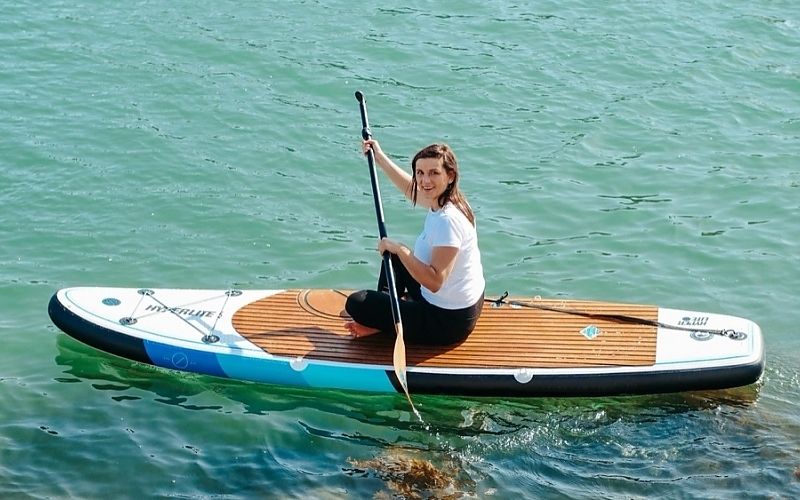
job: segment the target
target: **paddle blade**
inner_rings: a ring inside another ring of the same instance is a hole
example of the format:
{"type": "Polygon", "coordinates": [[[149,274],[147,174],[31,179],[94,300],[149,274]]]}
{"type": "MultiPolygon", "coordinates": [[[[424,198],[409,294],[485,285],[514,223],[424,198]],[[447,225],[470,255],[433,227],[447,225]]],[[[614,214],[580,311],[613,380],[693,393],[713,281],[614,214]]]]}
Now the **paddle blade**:
{"type": "Polygon", "coordinates": [[[420,415],[414,406],[409,393],[406,374],[406,356],[403,333],[402,323],[395,323],[396,331],[396,340],[394,348],[393,359],[394,370],[396,375],[415,414],[419,417],[420,415]]]}

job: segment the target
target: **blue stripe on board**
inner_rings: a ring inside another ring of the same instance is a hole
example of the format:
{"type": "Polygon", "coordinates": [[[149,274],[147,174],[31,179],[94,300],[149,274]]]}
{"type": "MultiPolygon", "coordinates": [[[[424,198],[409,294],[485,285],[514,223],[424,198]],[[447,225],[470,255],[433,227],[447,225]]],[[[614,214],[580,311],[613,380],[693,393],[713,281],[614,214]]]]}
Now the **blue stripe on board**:
{"type": "Polygon", "coordinates": [[[218,355],[217,359],[225,373],[231,378],[285,385],[304,387],[309,386],[300,373],[292,369],[288,361],[280,360],[247,357],[235,355],[218,355]]]}
{"type": "Polygon", "coordinates": [[[155,365],[166,368],[188,371],[217,376],[224,377],[228,376],[219,363],[215,354],[196,350],[185,349],[160,343],[145,340],[144,345],[149,357],[155,365]]]}
{"type": "Polygon", "coordinates": [[[387,377],[386,370],[352,366],[336,366],[299,360],[253,358],[235,355],[221,355],[217,358],[228,377],[261,382],[304,387],[331,388],[375,392],[394,392],[395,389],[387,377]]]}
{"type": "Polygon", "coordinates": [[[313,387],[338,387],[350,390],[355,390],[377,392],[395,392],[396,390],[387,375],[387,371],[383,369],[362,367],[355,367],[335,366],[319,364],[310,364],[303,372],[304,377],[313,387]]]}
{"type": "Polygon", "coordinates": [[[154,364],[161,367],[235,379],[302,387],[332,388],[373,392],[396,392],[384,369],[350,366],[334,366],[326,364],[312,363],[302,360],[268,359],[248,357],[235,354],[217,354],[177,347],[150,341],[144,341],[147,353],[154,364]]]}

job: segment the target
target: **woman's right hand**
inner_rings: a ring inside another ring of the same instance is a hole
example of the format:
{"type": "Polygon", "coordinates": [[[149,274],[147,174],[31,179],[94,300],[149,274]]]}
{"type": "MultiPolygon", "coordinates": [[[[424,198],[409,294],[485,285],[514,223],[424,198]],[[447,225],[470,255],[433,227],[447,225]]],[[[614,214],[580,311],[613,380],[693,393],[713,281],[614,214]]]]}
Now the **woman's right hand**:
{"type": "Polygon", "coordinates": [[[381,148],[378,142],[374,139],[370,139],[366,140],[362,140],[362,152],[366,156],[371,149],[376,157],[382,154],[381,148]]]}
{"type": "Polygon", "coordinates": [[[378,142],[374,139],[362,140],[362,151],[364,155],[368,155],[370,149],[373,153],[375,162],[389,178],[396,187],[409,199],[411,199],[411,190],[412,178],[410,174],[399,167],[383,152],[378,142]]]}

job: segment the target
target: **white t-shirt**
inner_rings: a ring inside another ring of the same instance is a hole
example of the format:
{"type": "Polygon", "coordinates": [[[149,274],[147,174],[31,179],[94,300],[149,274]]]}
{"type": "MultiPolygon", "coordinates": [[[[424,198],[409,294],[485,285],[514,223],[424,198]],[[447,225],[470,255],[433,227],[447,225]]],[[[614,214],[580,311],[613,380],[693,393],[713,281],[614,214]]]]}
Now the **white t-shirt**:
{"type": "Polygon", "coordinates": [[[438,292],[434,293],[422,285],[421,290],[422,296],[431,304],[446,309],[460,309],[472,306],[481,296],[485,288],[485,284],[475,228],[461,211],[449,202],[438,211],[428,210],[423,229],[415,244],[414,255],[424,263],[429,264],[433,247],[457,247],[458,251],[452,271],[438,292]]]}

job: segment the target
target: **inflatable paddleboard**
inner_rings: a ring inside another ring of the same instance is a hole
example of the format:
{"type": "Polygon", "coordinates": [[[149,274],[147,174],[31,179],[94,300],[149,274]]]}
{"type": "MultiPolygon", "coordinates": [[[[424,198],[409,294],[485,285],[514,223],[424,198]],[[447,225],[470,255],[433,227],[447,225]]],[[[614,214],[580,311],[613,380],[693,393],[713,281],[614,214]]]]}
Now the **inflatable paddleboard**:
{"type": "MultiPolygon", "coordinates": [[[[732,388],[751,384],[760,379],[766,362],[761,329],[751,320],[727,315],[630,304],[501,296],[488,299],[474,332],[461,344],[443,347],[406,344],[408,388],[412,394],[430,394],[509,397],[615,396],[732,388]]],[[[79,287],[62,289],[54,294],[47,309],[54,324],[68,335],[99,350],[132,360],[171,369],[271,384],[377,392],[402,392],[392,366],[394,333],[381,333],[361,339],[352,339],[342,325],[348,318],[343,308],[348,291],[317,289],[269,290],[206,290],[79,287]]]]}

